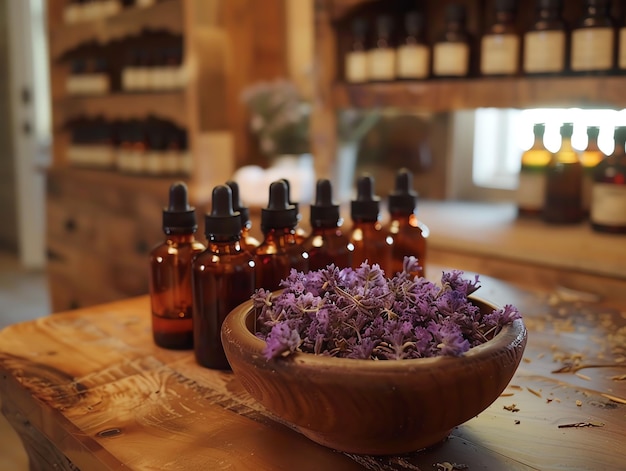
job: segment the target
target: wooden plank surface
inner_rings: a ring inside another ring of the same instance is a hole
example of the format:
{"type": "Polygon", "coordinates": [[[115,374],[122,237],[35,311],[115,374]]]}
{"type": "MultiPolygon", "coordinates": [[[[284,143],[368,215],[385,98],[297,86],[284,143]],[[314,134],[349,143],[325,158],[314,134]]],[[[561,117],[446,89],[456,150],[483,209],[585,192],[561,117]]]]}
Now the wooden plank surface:
{"type": "Polygon", "coordinates": [[[626,313],[597,304],[570,304],[552,293],[526,291],[484,276],[480,296],[500,304],[513,303],[522,310],[530,334],[524,360],[506,392],[479,416],[454,429],[449,439],[431,449],[407,455],[379,457],[347,455],[319,446],[269,416],[245,391],[232,373],[214,371],[197,366],[190,351],[169,351],[154,346],[150,334],[148,297],[142,297],[61,314],[11,326],[0,332],[0,394],[5,414],[26,440],[39,434],[49,440],[30,440],[30,456],[40,461],[40,469],[50,469],[52,461],[62,469],[164,469],[297,469],[308,469],[433,470],[447,462],[479,469],[608,469],[623,469],[626,453],[623,445],[626,423],[626,313]],[[553,373],[570,362],[586,365],[614,365],[583,368],[575,372],[553,373]],[[558,428],[576,423],[589,423],[597,426],[558,428]],[[72,463],[53,451],[56,446],[72,463]]]}

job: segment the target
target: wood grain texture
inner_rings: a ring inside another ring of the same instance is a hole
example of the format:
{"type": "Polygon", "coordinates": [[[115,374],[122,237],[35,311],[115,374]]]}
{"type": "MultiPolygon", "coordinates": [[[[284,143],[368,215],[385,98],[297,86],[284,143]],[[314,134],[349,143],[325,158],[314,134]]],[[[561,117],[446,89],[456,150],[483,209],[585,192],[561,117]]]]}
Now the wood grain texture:
{"type": "Polygon", "coordinates": [[[480,295],[496,304],[513,303],[521,309],[530,333],[525,357],[512,381],[499,399],[479,416],[454,429],[448,440],[430,449],[406,455],[377,457],[339,453],[318,445],[275,420],[249,396],[232,373],[207,370],[196,365],[191,352],[166,351],[155,346],[150,338],[149,299],[142,297],[60,314],[12,326],[0,332],[0,393],[6,416],[20,416],[52,443],[78,468],[87,470],[114,469],[273,469],[314,469],[425,470],[436,469],[436,463],[455,462],[476,469],[550,470],[621,469],[626,459],[622,438],[626,432],[626,405],[610,399],[626,399],[626,381],[616,379],[626,374],[626,314],[599,304],[568,303],[554,298],[553,293],[522,289],[484,276],[480,295]],[[552,372],[570,363],[584,365],[602,364],[615,366],[582,368],[577,374],[552,372]],[[558,428],[579,422],[601,424],[597,427],[558,428]],[[504,408],[515,404],[516,413],[504,408]]]}

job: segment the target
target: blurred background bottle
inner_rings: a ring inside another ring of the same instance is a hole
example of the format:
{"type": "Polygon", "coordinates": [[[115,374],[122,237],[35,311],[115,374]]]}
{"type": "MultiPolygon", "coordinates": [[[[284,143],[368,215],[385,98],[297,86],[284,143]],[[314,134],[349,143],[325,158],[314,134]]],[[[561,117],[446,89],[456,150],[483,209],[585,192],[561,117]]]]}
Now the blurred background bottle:
{"type": "Polygon", "coordinates": [[[397,49],[397,78],[402,79],[424,79],[429,77],[430,73],[430,48],[425,38],[424,18],[421,12],[414,11],[406,14],[404,18],[404,33],[403,38],[399,43],[397,49]]]}
{"type": "Polygon", "coordinates": [[[560,127],[561,145],[558,151],[552,154],[551,159],[546,170],[546,191],[543,212],[543,219],[550,223],[578,223],[583,219],[582,202],[582,176],[583,172],[579,152],[572,147],[571,140],[573,129],[573,123],[565,123],[560,127]]]}
{"type": "Polygon", "coordinates": [[[446,6],[445,15],[445,29],[437,41],[433,44],[433,68],[432,73],[433,77],[467,77],[470,73],[471,49],[471,38],[466,27],[466,10],[463,4],[450,4],[446,6]]]}
{"type": "Polygon", "coordinates": [[[544,146],[544,141],[545,123],[536,123],[533,127],[534,139],[532,147],[522,153],[518,187],[516,193],[517,208],[519,216],[540,216],[542,213],[545,199],[546,179],[546,174],[547,166],[551,158],[551,152],[544,146]]]}
{"type": "Polygon", "coordinates": [[[614,71],[616,32],[615,24],[610,14],[611,0],[583,0],[585,13],[571,32],[571,50],[570,67],[572,72],[580,74],[601,73],[605,74],[614,71]]]}
{"type": "Polygon", "coordinates": [[[520,36],[515,25],[516,0],[496,0],[495,7],[495,18],[492,24],[483,35],[481,41],[480,68],[481,74],[485,76],[498,75],[518,75],[520,66],[520,36]]]}
{"type": "Polygon", "coordinates": [[[594,180],[592,188],[592,195],[590,219],[592,227],[595,231],[613,233],[626,233],[626,127],[616,127],[614,136],[615,146],[613,153],[605,158],[595,167],[593,172],[594,180]]]}
{"type": "Polygon", "coordinates": [[[562,74],[565,70],[566,46],[567,42],[566,25],[562,17],[562,0],[537,0],[535,18],[533,22],[524,35],[523,56],[523,72],[527,74],[547,75],[562,74]]]}
{"type": "Polygon", "coordinates": [[[367,31],[367,21],[363,18],[355,18],[351,24],[352,38],[350,50],[346,54],[344,68],[345,80],[349,83],[360,83],[367,82],[368,78],[368,67],[367,60],[368,60],[366,39],[367,31]]]}
{"type": "Polygon", "coordinates": [[[371,46],[367,51],[368,74],[369,81],[393,81],[396,77],[396,51],[393,36],[393,18],[389,15],[381,15],[376,18],[375,34],[371,46]]]}

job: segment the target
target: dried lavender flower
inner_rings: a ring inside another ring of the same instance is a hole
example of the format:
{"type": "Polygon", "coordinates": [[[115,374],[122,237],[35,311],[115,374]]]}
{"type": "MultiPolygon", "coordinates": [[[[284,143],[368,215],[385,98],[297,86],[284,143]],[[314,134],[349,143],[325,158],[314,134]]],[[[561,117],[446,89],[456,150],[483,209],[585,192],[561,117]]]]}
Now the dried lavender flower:
{"type": "Polygon", "coordinates": [[[463,271],[455,270],[442,273],[440,285],[410,274],[418,263],[416,257],[405,257],[402,271],[388,279],[378,264],[364,263],[356,269],[348,268],[340,269],[334,265],[306,273],[293,270],[281,284],[283,291],[277,294],[261,289],[257,290],[252,297],[257,323],[257,336],[267,342],[263,354],[269,359],[300,352],[348,358],[378,360],[420,358],[439,356],[461,356],[470,349],[494,337],[502,328],[522,316],[512,304],[485,314],[467,297],[481,287],[478,275],[472,280],[465,279],[463,271]]]}

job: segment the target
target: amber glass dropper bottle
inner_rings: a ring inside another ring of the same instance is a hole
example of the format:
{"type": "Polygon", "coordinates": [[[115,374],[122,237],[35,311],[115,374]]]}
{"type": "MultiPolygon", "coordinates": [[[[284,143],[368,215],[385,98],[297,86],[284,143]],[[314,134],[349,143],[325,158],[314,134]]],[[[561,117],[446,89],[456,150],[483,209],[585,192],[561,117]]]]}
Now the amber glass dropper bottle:
{"type": "Polygon", "coordinates": [[[208,248],[193,260],[193,315],[194,349],[196,360],[200,365],[214,369],[230,369],[222,344],[220,335],[222,323],[229,312],[240,304],[250,299],[254,291],[255,281],[255,273],[254,262],[250,253],[242,249],[240,244],[241,230],[241,214],[232,210],[232,194],[229,186],[219,185],[212,190],[212,212],[205,215],[205,232],[208,248]]]}
{"type": "Polygon", "coordinates": [[[252,252],[260,243],[260,241],[251,235],[251,229],[252,225],[249,214],[249,208],[243,205],[240,198],[239,187],[236,181],[229,181],[225,184],[230,187],[232,194],[233,210],[240,213],[242,223],[241,238],[240,242],[243,249],[252,252]]]}
{"type": "Polygon", "coordinates": [[[332,263],[340,269],[352,267],[352,245],[347,236],[342,231],[340,227],[343,221],[340,215],[340,206],[332,202],[332,186],[330,181],[326,179],[317,180],[315,203],[310,206],[310,215],[311,233],[302,244],[309,255],[309,270],[316,270],[325,268],[332,263]]]}
{"type": "Polygon", "coordinates": [[[254,250],[254,259],[256,266],[256,288],[263,288],[271,291],[279,289],[281,280],[287,278],[292,268],[302,272],[308,271],[308,254],[302,245],[297,240],[295,228],[298,222],[296,207],[288,202],[288,192],[286,182],[279,180],[271,183],[269,190],[269,199],[267,208],[262,208],[261,217],[261,228],[264,238],[260,245],[254,250]]]}
{"type": "Polygon", "coordinates": [[[402,271],[405,256],[415,256],[418,260],[421,269],[412,274],[418,276],[425,276],[425,270],[427,246],[427,239],[429,235],[429,229],[416,215],[418,195],[413,189],[413,175],[408,169],[404,168],[397,171],[394,191],[389,194],[388,207],[390,215],[390,220],[388,231],[394,241],[391,247],[392,257],[392,268],[388,276],[390,277],[402,271]]]}
{"type": "Polygon", "coordinates": [[[154,342],[161,347],[172,349],[191,349],[193,344],[191,266],[193,257],[205,249],[204,245],[195,239],[195,233],[197,229],[196,217],[194,208],[189,206],[187,188],[183,182],[176,182],[169,189],[169,206],[163,209],[163,230],[166,235],[165,241],[153,248],[150,254],[150,270],[149,287],[152,316],[152,329],[154,342]]]}
{"type": "Polygon", "coordinates": [[[374,194],[374,178],[370,175],[362,175],[357,181],[357,198],[351,202],[351,212],[352,226],[348,237],[354,248],[352,267],[357,268],[364,262],[371,264],[377,263],[389,278],[392,269],[391,262],[391,245],[394,241],[387,234],[380,219],[380,198],[374,194]]]}

